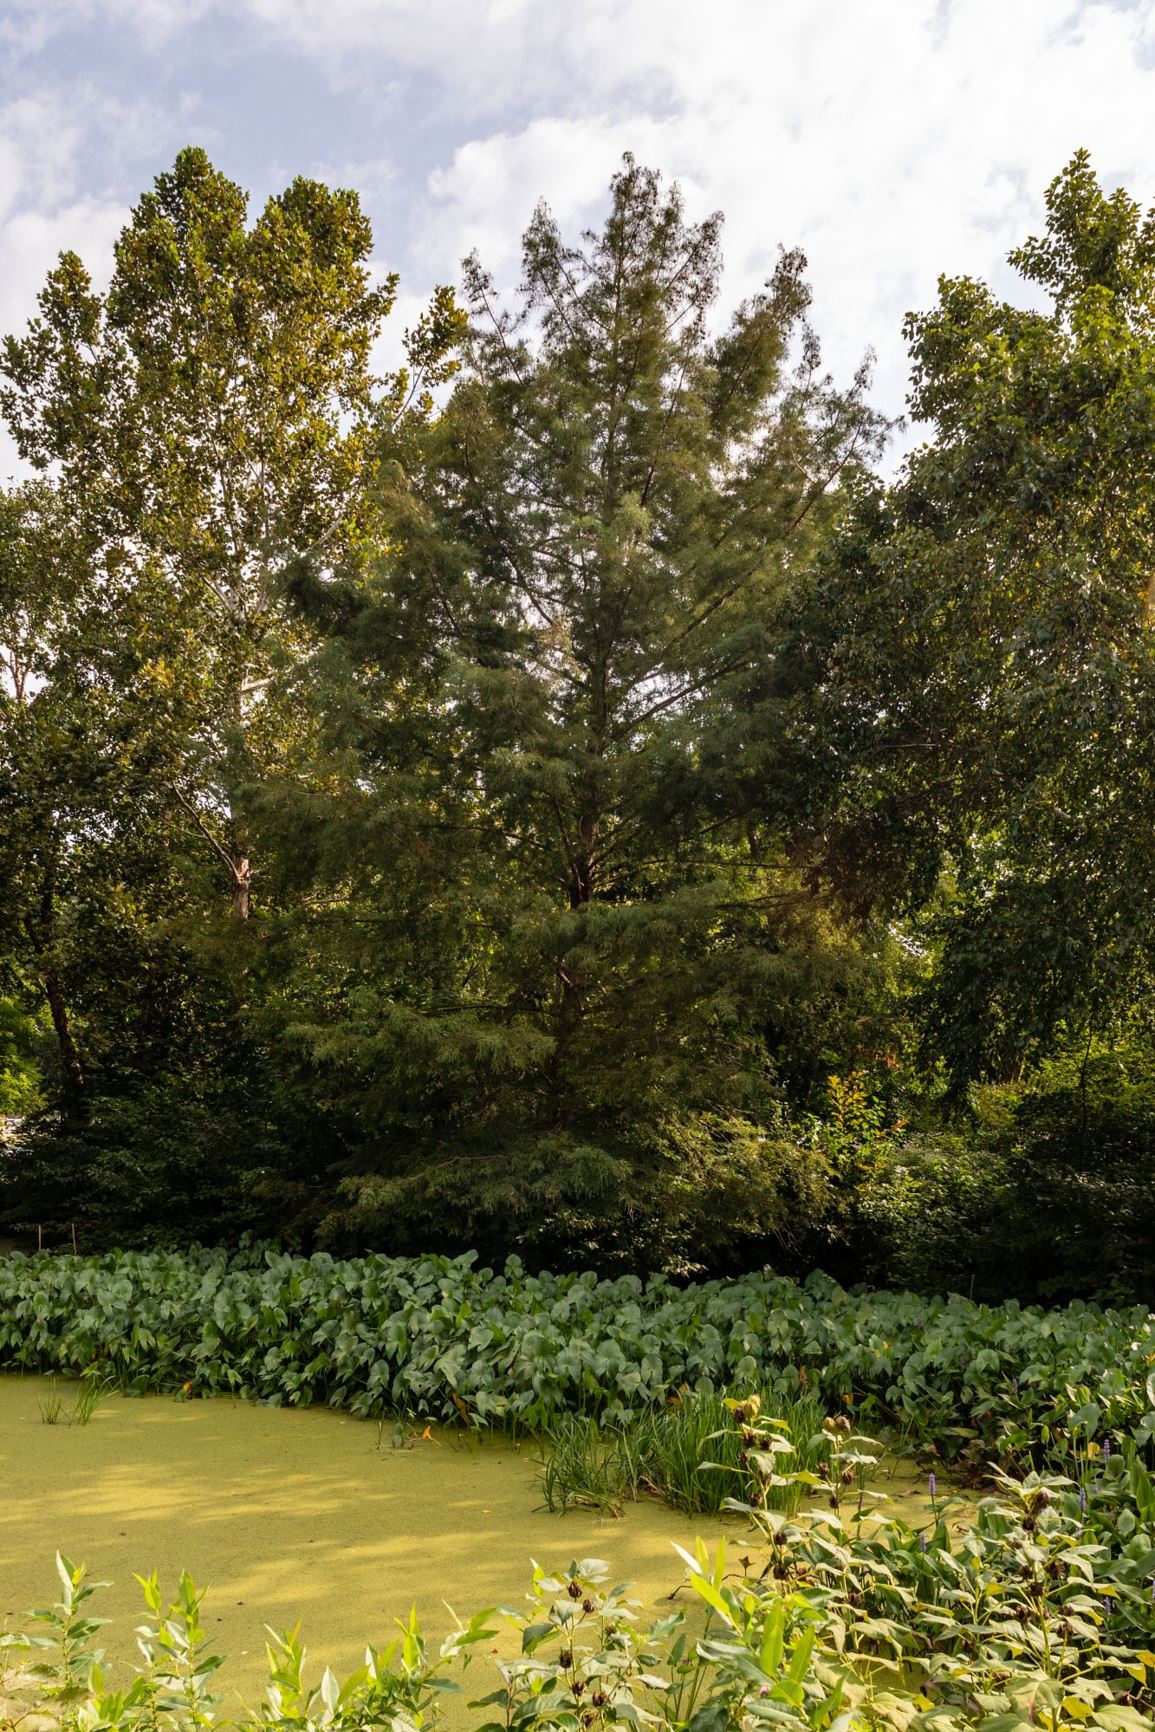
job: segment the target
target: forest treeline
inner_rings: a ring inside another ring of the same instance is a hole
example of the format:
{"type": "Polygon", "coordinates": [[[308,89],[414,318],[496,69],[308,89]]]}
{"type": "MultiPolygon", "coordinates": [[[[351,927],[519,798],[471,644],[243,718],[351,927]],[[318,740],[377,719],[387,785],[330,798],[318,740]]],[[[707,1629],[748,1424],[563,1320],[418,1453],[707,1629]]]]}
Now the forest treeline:
{"type": "Polygon", "coordinates": [[[689,221],[676,188],[626,157],[598,231],[567,237],[542,205],[524,236],[520,288],[503,298],[477,257],[405,335],[402,367],[378,366],[398,284],[371,271],[372,236],[355,194],[299,178],[253,218],[244,192],[190,148],[134,207],[105,290],[67,253],[45,282],[35,318],[0,349],[0,410],[30,476],[0,494],[0,1221],[15,1234],[137,1245],[258,1235],[339,1250],[516,1252],[532,1264],[720,1272],[761,1265],[1001,1295],[1155,1292],[1155,1065],[1150,1056],[1155,796],[1155,222],[1078,154],[1048,189],[1045,229],[1010,255],[1023,293],[1006,301],[975,279],[941,279],[937,304],[905,321],[918,445],[888,478],[888,424],[871,404],[869,366],[839,383],[823,367],[802,254],[784,249],[765,288],[733,309],[720,305],[721,220],[689,221]]]}

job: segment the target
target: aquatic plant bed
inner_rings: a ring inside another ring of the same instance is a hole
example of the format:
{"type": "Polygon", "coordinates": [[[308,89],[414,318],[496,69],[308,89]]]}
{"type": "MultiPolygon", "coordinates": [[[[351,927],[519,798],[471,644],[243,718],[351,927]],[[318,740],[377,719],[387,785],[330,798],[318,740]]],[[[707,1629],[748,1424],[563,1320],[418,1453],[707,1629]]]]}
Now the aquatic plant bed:
{"type": "Polygon", "coordinates": [[[1069,1461],[1109,1438],[1146,1446],[1155,1434],[1155,1322],[1143,1309],[1112,1310],[1081,1303],[1055,1310],[922,1297],[902,1292],[849,1292],[817,1276],[801,1284],[766,1273],[682,1287],[663,1278],[599,1280],[591,1274],[527,1275],[514,1259],[501,1272],[477,1267],[475,1259],[298,1258],[272,1250],[192,1251],[176,1253],[14,1257],[0,1261],[0,1367],[106,1375],[128,1390],[236,1394],[275,1404],[324,1404],[364,1415],[399,1413],[534,1430],[550,1427],[566,1414],[592,1414],[611,1424],[664,1403],[681,1389],[761,1391],[784,1400],[812,1394],[829,1412],[850,1409],[867,1429],[889,1424],[916,1446],[944,1456],[1069,1461]]]}

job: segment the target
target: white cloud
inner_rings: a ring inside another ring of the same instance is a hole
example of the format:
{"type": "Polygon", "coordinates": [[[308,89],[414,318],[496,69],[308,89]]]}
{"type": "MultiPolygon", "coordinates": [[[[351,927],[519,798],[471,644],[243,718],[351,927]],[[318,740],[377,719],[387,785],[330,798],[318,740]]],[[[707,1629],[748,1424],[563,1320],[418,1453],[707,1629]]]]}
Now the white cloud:
{"type": "Polygon", "coordinates": [[[557,118],[536,120],[516,132],[501,132],[460,145],[449,164],[432,172],[428,184],[429,198],[414,245],[416,259],[433,270],[476,249],[499,280],[515,275],[522,230],[540,196],[546,199],[562,227],[570,231],[588,221],[604,199],[609,179],[628,148],[647,162],[669,163],[673,142],[662,122],[646,118],[619,122],[598,114],[571,119],[557,118]]]}
{"type": "MultiPolygon", "coordinates": [[[[378,99],[363,138],[344,133],[331,154],[336,179],[355,181],[358,160],[371,165],[391,216],[408,207],[408,228],[379,237],[416,304],[428,283],[454,276],[460,256],[475,245],[501,281],[516,277],[518,235],[542,195],[568,229],[596,217],[612,170],[626,148],[682,181],[692,216],[720,206],[727,214],[728,299],[750,291],[770,273],[779,242],[806,248],[815,295],[814,318],[832,364],[845,375],[869,344],[879,352],[878,397],[892,413],[902,406],[906,367],[900,329],[904,311],[932,301],[937,273],[971,272],[1010,287],[1004,254],[1042,221],[1043,188],[1079,145],[1087,144],[1101,173],[1147,201],[1155,192],[1155,0],[886,0],[710,0],[510,0],[53,0],[52,18],[138,29],[212,101],[213,45],[227,39],[230,23],[254,25],[268,47],[308,65],[321,101],[352,85],[378,99]],[[399,86],[433,124],[398,137],[389,130],[399,86]]],[[[88,183],[71,185],[82,157],[74,120],[36,166],[44,184],[27,198],[63,229],[67,209],[99,196],[88,183]]],[[[260,116],[228,115],[249,153],[262,147],[260,116]]],[[[265,148],[271,169],[292,157],[291,117],[265,148]]],[[[6,16],[15,24],[45,17],[41,0],[7,0],[6,16]]],[[[7,187],[12,138],[0,114],[0,197],[7,187]]],[[[86,215],[95,245],[108,243],[95,207],[86,215]]]]}
{"type": "Polygon", "coordinates": [[[1044,187],[1080,144],[1090,146],[1100,173],[1123,180],[1142,198],[1155,193],[1155,137],[1150,128],[1155,76],[1147,60],[1155,35],[1155,6],[1062,5],[1050,0],[958,0],[944,12],[930,0],[903,0],[882,9],[846,0],[715,0],[706,30],[698,0],[609,0],[573,9],[542,77],[551,88],[568,88],[567,112],[471,138],[433,176],[418,257],[442,272],[449,247],[477,245],[501,276],[513,272],[513,241],[539,195],[544,194],[565,223],[589,212],[624,147],[682,180],[692,213],[724,209],[730,296],[750,292],[771,270],[778,242],[805,246],[815,289],[815,320],[830,359],[845,374],[869,344],[879,352],[878,393],[891,413],[902,407],[906,367],[900,332],[903,313],[933,300],[937,274],[969,272],[1008,283],[1004,254],[1040,222],[1044,187]],[[651,108],[624,113],[623,93],[646,84],[656,93],[651,108]]]}

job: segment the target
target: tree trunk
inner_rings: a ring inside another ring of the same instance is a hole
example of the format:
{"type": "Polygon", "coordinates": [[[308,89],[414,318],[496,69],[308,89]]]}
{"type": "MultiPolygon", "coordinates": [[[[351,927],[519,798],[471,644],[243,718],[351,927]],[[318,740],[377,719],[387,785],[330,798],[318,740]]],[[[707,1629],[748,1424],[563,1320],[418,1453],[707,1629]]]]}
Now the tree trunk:
{"type": "Polygon", "coordinates": [[[252,871],[248,856],[234,855],[211,829],[194,802],[174,783],[171,790],[217,856],[228,869],[231,880],[231,911],[233,918],[244,921],[250,917],[250,890],[252,871]]]}
{"type": "Polygon", "coordinates": [[[42,972],[41,979],[48,1002],[60,1053],[64,1083],[63,1103],[66,1116],[73,1118],[80,1116],[84,1106],[86,1081],[82,1062],[72,1033],[66,1000],[59,976],[54,968],[48,967],[42,972]]]}
{"type": "Polygon", "coordinates": [[[594,897],[595,875],[595,852],[599,831],[599,819],[595,814],[585,813],[579,820],[579,830],[581,849],[570,856],[570,905],[573,910],[591,903],[594,897]]]}
{"type": "MultiPolygon", "coordinates": [[[[569,1052],[580,1031],[587,1007],[588,981],[579,973],[560,967],[557,978],[557,1009],[556,1040],[552,1064],[552,1090],[555,1100],[554,1125],[557,1130],[565,1129],[568,1116],[565,1077],[569,1052]]],[[[571,911],[587,907],[594,901],[596,871],[596,847],[599,831],[599,820],[596,814],[587,811],[578,821],[579,848],[569,848],[569,895],[571,911]]]]}
{"type": "Polygon", "coordinates": [[[250,895],[251,869],[248,857],[242,857],[235,861],[230,861],[233,879],[232,888],[232,917],[242,920],[248,920],[250,911],[250,895]]]}
{"type": "Polygon", "coordinates": [[[35,941],[40,961],[38,973],[49,1007],[59,1051],[62,1071],[62,1107],[66,1116],[75,1119],[82,1116],[86,1102],[86,1075],[72,1031],[63,984],[54,960],[55,924],[55,855],[50,853],[43,886],[38,919],[35,923],[35,941]]]}

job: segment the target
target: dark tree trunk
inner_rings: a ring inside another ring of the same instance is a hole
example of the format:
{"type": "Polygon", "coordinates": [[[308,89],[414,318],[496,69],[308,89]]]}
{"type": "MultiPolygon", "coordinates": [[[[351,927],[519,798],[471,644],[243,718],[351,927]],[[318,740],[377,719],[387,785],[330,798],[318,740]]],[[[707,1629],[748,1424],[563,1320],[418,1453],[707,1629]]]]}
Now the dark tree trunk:
{"type": "MultiPolygon", "coordinates": [[[[565,1129],[568,1114],[564,1079],[571,1045],[578,1037],[587,1010],[588,982],[579,972],[560,967],[558,972],[557,1037],[552,1069],[555,1104],[554,1128],[565,1129]]],[[[569,850],[569,895],[571,911],[587,907],[594,901],[596,874],[596,848],[599,832],[599,820],[595,814],[586,812],[578,821],[579,848],[569,850]]]]}
{"type": "Polygon", "coordinates": [[[64,987],[54,960],[55,932],[55,859],[50,858],[45,877],[35,936],[40,958],[39,975],[49,1007],[60,1055],[62,1075],[62,1106],[66,1116],[74,1119],[82,1116],[86,1103],[86,1078],[83,1064],[73,1035],[64,987]]]}
{"type": "Polygon", "coordinates": [[[599,833],[599,821],[596,815],[586,812],[579,820],[580,851],[573,853],[570,862],[570,907],[576,909],[591,903],[594,897],[595,875],[595,851],[599,833]]]}
{"type": "Polygon", "coordinates": [[[73,1035],[64,992],[59,976],[53,967],[43,970],[41,978],[49,1006],[60,1054],[64,1083],[63,1102],[66,1115],[74,1118],[81,1115],[86,1097],[85,1093],[86,1081],[83,1066],[73,1035]]]}

